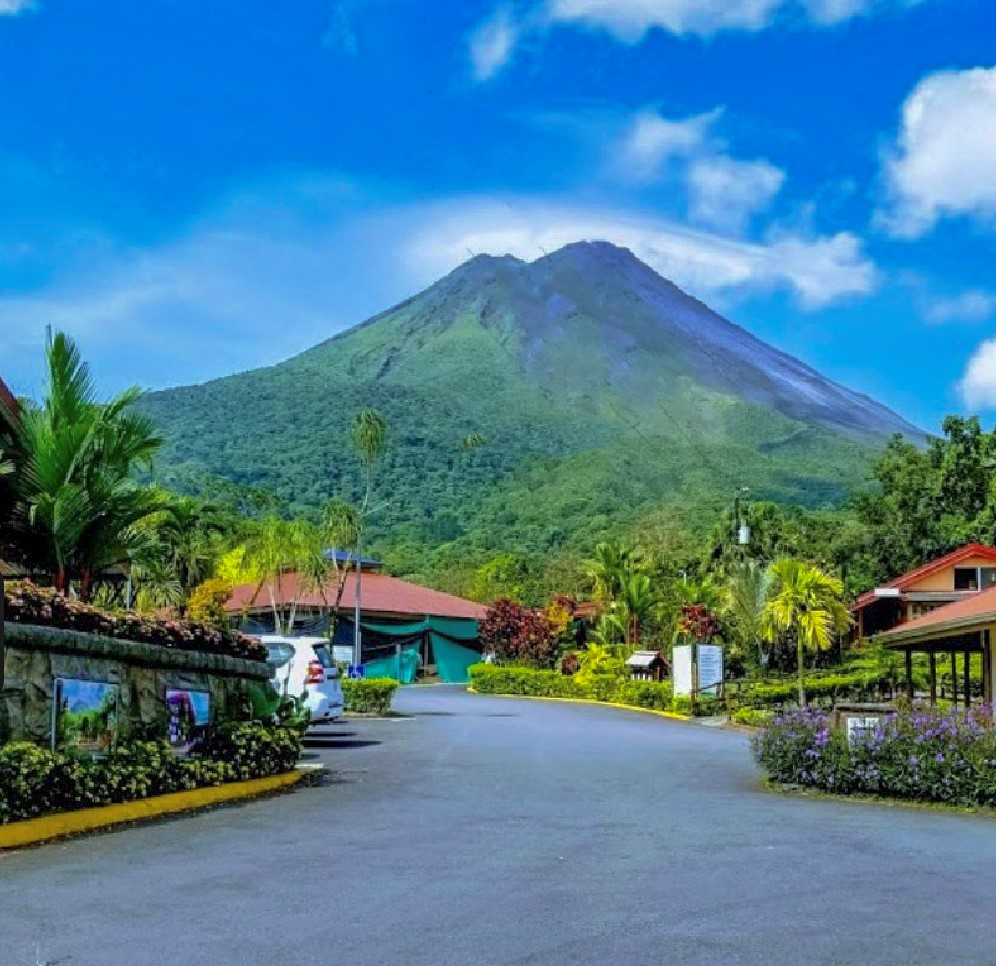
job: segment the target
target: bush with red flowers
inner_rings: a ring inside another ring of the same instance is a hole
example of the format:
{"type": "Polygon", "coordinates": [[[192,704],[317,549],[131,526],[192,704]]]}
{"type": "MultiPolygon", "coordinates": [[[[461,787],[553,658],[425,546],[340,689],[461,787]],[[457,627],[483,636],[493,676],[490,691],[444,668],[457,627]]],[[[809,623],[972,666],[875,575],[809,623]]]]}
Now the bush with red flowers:
{"type": "Polygon", "coordinates": [[[509,599],[500,599],[491,606],[479,626],[479,635],[485,652],[491,651],[500,662],[517,662],[549,668],[553,667],[558,655],[561,634],[546,614],[525,607],[509,599]]]}

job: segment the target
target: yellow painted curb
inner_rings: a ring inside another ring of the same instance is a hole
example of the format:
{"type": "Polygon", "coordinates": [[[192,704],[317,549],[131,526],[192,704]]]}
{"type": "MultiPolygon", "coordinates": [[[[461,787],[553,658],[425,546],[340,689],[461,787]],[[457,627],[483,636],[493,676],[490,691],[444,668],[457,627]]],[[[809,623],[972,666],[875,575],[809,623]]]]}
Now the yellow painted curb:
{"type": "Polygon", "coordinates": [[[599,701],[594,699],[567,698],[540,696],[484,693],[478,691],[472,687],[468,687],[467,692],[474,694],[479,694],[490,697],[503,697],[530,700],[583,704],[614,708],[647,714],[683,721],[690,721],[695,720],[690,716],[672,712],[638,707],[620,703],[599,701]]]}
{"type": "Polygon", "coordinates": [[[242,782],[237,782],[168,794],[130,802],[54,814],[0,826],[0,851],[28,846],[84,832],[107,828],[117,825],[154,819],[165,816],[204,808],[213,805],[250,798],[292,786],[302,780],[306,772],[298,770],[288,773],[242,782]]]}

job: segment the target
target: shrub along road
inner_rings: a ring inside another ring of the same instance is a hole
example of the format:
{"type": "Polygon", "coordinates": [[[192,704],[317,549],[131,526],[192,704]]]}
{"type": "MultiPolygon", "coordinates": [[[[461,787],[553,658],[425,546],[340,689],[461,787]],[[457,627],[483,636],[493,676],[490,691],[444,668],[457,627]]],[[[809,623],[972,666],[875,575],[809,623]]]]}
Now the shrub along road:
{"type": "Polygon", "coordinates": [[[307,754],[340,770],[336,781],[278,798],[0,857],[0,964],[14,966],[59,962],[79,966],[230,964],[365,964],[754,963],[993,963],[991,895],[996,881],[996,820],[965,815],[768,794],[760,790],[743,735],[604,707],[481,697],[442,687],[400,691],[396,704],[416,716],[411,720],[349,722],[311,745],[307,754]]]}

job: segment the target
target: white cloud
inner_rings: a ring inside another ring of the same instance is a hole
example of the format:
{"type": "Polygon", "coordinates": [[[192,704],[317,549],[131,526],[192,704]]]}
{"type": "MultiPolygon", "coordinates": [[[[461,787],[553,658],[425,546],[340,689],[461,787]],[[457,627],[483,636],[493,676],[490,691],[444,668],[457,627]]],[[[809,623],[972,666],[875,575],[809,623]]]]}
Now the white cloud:
{"type": "Polygon", "coordinates": [[[17,16],[23,13],[31,12],[36,9],[36,4],[35,0],[0,0],[0,16],[17,16]]]}
{"type": "Polygon", "coordinates": [[[958,384],[958,391],[966,407],[973,409],[996,409],[996,338],[982,342],[969,360],[964,373],[958,384]]]}
{"type": "Polygon", "coordinates": [[[512,58],[520,36],[520,26],[509,7],[503,6],[497,9],[489,19],[478,26],[472,33],[470,38],[469,53],[474,79],[480,82],[492,79],[505,67],[512,58]]]}
{"type": "Polygon", "coordinates": [[[553,23],[572,23],[608,31],[624,43],[638,43],[651,29],[658,28],[679,36],[688,35],[710,36],[724,30],[759,31],[772,26],[780,20],[808,20],[819,26],[834,26],[859,16],[868,15],[889,7],[898,8],[914,6],[923,0],[547,0],[547,18],[553,23]]]}
{"type": "Polygon", "coordinates": [[[673,158],[687,157],[701,151],[706,144],[710,128],[718,115],[716,111],[680,120],[668,120],[654,110],[645,108],[632,116],[617,147],[613,149],[613,167],[624,179],[639,182],[652,182],[662,177],[666,163],[673,158]]]}
{"type": "Polygon", "coordinates": [[[996,222],[996,68],[938,72],[921,80],[904,103],[898,138],[886,162],[885,174],[891,201],[881,216],[884,223],[896,236],[917,238],[928,232],[941,217],[971,216],[990,224],[996,222]]]}
{"type": "Polygon", "coordinates": [[[972,289],[950,297],[935,297],[927,299],[923,307],[924,315],[927,321],[933,324],[961,323],[980,323],[989,319],[996,311],[996,294],[978,289],[972,289]]]}
{"type": "Polygon", "coordinates": [[[866,295],[877,285],[877,271],[862,251],[861,240],[846,232],[824,238],[775,233],[762,243],[753,243],[690,228],[640,212],[621,209],[587,207],[529,199],[478,198],[437,203],[424,209],[418,226],[403,249],[406,263],[420,276],[432,277],[451,270],[471,253],[512,254],[528,260],[578,240],[605,240],[628,248],[656,270],[695,295],[707,299],[780,289],[789,291],[804,308],[815,309],[847,297],[866,295]]]}
{"type": "MultiPolygon", "coordinates": [[[[570,26],[606,31],[622,43],[639,44],[652,29],[661,29],[677,36],[709,37],[719,32],[733,30],[757,32],[781,23],[808,23],[822,27],[832,27],[858,17],[886,10],[912,7],[925,0],[542,0],[538,0],[534,12],[518,22],[503,7],[476,32],[482,39],[482,63],[485,68],[483,78],[491,78],[510,60],[516,43],[525,33],[557,26],[570,26]],[[490,47],[494,54],[486,55],[490,47]]],[[[474,55],[475,75],[482,76],[474,55]]]]}
{"type": "Polygon", "coordinates": [[[621,181],[645,185],[669,180],[682,183],[686,193],[688,212],[693,221],[712,227],[732,231],[743,231],[754,215],[767,209],[784,184],[785,172],[764,159],[742,160],[729,155],[725,141],[714,132],[723,111],[718,108],[710,112],[678,120],[666,119],[653,109],[640,110],[627,119],[622,133],[611,147],[610,172],[621,181]]]}
{"type": "Polygon", "coordinates": [[[743,161],[721,155],[697,159],[689,168],[688,179],[691,215],[695,220],[718,228],[739,231],[745,227],[751,216],[768,208],[785,181],[785,172],[764,160],[743,161]]]}

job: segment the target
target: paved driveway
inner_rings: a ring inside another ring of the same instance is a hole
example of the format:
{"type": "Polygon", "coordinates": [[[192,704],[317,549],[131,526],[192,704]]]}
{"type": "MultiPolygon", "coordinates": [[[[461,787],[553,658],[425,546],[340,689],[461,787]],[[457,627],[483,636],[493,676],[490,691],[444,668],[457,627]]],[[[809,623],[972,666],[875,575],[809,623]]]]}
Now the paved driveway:
{"type": "Polygon", "coordinates": [[[275,799],[0,857],[0,965],[64,964],[68,966],[281,964],[448,964],[943,963],[996,963],[996,821],[968,816],[776,796],[761,792],[742,735],[605,708],[475,697],[451,688],[404,690],[397,704],[414,716],[406,721],[350,723],[308,750],[339,772],[334,781],[275,799]]]}

